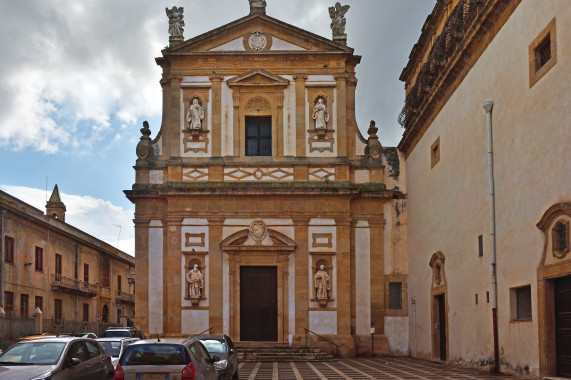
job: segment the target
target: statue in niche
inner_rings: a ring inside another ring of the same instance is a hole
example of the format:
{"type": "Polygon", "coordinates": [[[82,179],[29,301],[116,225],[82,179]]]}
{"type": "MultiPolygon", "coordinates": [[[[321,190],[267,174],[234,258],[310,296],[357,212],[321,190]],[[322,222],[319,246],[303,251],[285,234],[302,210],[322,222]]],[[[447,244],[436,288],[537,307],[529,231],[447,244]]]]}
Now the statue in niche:
{"type": "Polygon", "coordinates": [[[333,32],[333,37],[344,37],[345,33],[346,20],[344,16],[348,11],[350,7],[349,5],[342,6],[338,1],[334,7],[328,7],[330,17],[332,20],[331,25],[330,25],[333,32]]]}
{"type": "Polygon", "coordinates": [[[328,110],[326,106],[322,97],[320,97],[316,105],[314,106],[312,118],[315,120],[315,130],[327,130],[327,123],[329,120],[329,115],[328,110]]]}
{"type": "Polygon", "coordinates": [[[183,18],[184,7],[179,7],[173,6],[172,9],[165,8],[167,15],[169,19],[169,33],[170,37],[183,37],[184,28],[185,24],[183,18]]]}
{"type": "Polygon", "coordinates": [[[204,109],[199,103],[198,98],[194,97],[190,103],[189,108],[186,114],[186,120],[189,124],[188,125],[188,130],[193,131],[200,131],[202,128],[202,121],[205,115],[204,109]]]}
{"type": "Polygon", "coordinates": [[[440,285],[441,281],[442,281],[441,276],[441,268],[440,264],[436,264],[434,267],[434,269],[435,281],[436,285],[440,285]]]}
{"type": "Polygon", "coordinates": [[[325,269],[324,265],[320,265],[319,269],[314,277],[314,286],[316,289],[316,297],[321,307],[326,306],[329,297],[329,293],[331,290],[331,281],[329,275],[325,269]]]}
{"type": "Polygon", "coordinates": [[[204,285],[204,281],[203,276],[198,267],[198,264],[195,264],[193,268],[187,273],[186,278],[187,282],[189,282],[189,296],[193,303],[193,304],[197,304],[199,299],[202,295],[202,290],[204,285]]]}

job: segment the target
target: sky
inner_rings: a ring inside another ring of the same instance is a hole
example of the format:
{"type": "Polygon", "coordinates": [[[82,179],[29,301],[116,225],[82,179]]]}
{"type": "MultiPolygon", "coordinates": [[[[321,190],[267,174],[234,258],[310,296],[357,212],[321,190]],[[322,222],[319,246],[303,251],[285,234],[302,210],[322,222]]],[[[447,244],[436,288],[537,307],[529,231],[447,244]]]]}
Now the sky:
{"type": "MultiPolygon", "coordinates": [[[[249,8],[248,0],[19,0],[0,2],[0,175],[0,189],[44,211],[47,199],[56,183],[67,209],[66,222],[129,253],[134,254],[133,205],[122,192],[134,183],[135,151],[143,121],[148,120],[154,138],[160,128],[162,97],[159,81],[161,73],[154,60],[168,43],[168,20],[165,7],[183,6],[185,22],[184,38],[189,39],[247,15],[249,8]]],[[[398,79],[413,46],[418,40],[423,23],[434,7],[435,0],[343,0],[352,7],[346,15],[348,43],[362,59],[357,68],[356,114],[359,127],[365,136],[370,120],[376,120],[382,146],[397,146],[403,131],[396,121],[404,102],[404,85],[398,79]]],[[[335,0],[267,0],[267,15],[327,38],[331,38],[330,19],[327,9],[335,0]]]]}

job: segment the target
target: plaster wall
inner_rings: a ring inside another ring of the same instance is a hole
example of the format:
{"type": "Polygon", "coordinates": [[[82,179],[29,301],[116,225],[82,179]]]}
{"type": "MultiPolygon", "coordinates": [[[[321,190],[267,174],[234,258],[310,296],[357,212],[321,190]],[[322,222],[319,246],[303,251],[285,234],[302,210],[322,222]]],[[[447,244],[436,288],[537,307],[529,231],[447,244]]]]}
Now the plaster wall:
{"type": "Polygon", "coordinates": [[[449,360],[474,365],[486,366],[493,357],[492,317],[491,304],[486,302],[486,292],[490,291],[489,186],[488,177],[486,115],[481,105],[486,101],[493,101],[493,141],[496,196],[496,221],[500,363],[503,370],[538,375],[537,270],[543,246],[543,236],[535,225],[550,205],[569,199],[571,120],[569,95],[571,88],[570,58],[571,10],[567,0],[544,1],[540,6],[532,0],[524,0],[518,7],[464,79],[407,159],[408,217],[409,297],[416,297],[418,356],[430,358],[438,354],[432,353],[430,318],[431,314],[430,293],[432,274],[428,264],[432,254],[440,250],[445,256],[445,273],[448,292],[447,297],[449,360]],[[529,83],[528,46],[555,16],[557,29],[557,63],[531,89],[529,83]],[[510,287],[532,285],[532,321],[514,323],[510,314],[510,287]],[[430,151],[432,143],[440,137],[440,161],[431,169],[430,151]],[[484,247],[483,257],[478,257],[478,235],[483,235],[484,247]],[[476,293],[479,297],[479,304],[474,303],[476,293]]]}

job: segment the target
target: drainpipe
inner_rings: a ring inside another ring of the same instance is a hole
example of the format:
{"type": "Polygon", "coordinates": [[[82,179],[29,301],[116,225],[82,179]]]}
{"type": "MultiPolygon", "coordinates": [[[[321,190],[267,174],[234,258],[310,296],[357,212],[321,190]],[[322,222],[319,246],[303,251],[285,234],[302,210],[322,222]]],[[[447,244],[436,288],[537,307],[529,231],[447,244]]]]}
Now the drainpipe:
{"type": "Polygon", "coordinates": [[[495,199],[494,180],[493,157],[492,119],[493,101],[488,101],[483,104],[483,107],[487,115],[487,133],[488,155],[489,180],[490,212],[490,237],[491,259],[491,282],[492,304],[493,329],[494,349],[494,364],[493,371],[497,373],[499,370],[499,343],[498,332],[497,309],[497,287],[496,264],[496,243],[495,212],[495,199]]]}

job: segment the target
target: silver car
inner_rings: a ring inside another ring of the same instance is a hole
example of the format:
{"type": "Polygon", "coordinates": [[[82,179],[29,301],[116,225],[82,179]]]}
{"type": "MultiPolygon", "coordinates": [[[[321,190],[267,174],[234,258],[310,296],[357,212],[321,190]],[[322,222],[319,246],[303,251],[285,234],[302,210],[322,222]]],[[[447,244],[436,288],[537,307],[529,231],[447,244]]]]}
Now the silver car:
{"type": "Polygon", "coordinates": [[[196,342],[188,348],[179,343],[148,340],[140,340],[127,346],[120,358],[115,371],[114,380],[161,380],[165,379],[174,380],[217,380],[218,376],[213,363],[219,360],[219,357],[211,358],[208,352],[200,342],[196,342]]]}
{"type": "Polygon", "coordinates": [[[112,378],[113,368],[110,359],[95,340],[75,337],[58,337],[54,338],[31,339],[18,342],[9,348],[0,355],[0,380],[6,380],[98,380],[112,378]]]}
{"type": "Polygon", "coordinates": [[[123,352],[128,345],[140,339],[136,338],[109,337],[108,337],[104,338],[98,338],[96,339],[106,353],[111,357],[111,361],[114,368],[116,367],[120,357],[123,352]]]}

